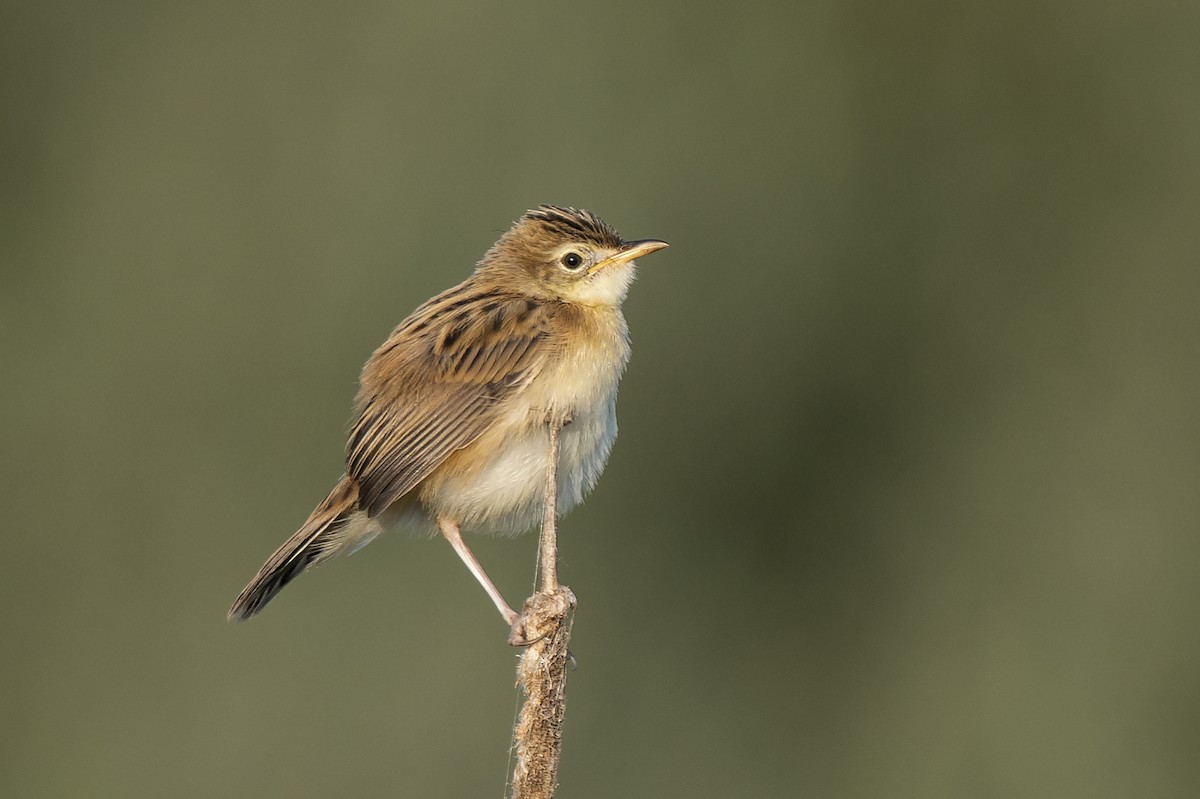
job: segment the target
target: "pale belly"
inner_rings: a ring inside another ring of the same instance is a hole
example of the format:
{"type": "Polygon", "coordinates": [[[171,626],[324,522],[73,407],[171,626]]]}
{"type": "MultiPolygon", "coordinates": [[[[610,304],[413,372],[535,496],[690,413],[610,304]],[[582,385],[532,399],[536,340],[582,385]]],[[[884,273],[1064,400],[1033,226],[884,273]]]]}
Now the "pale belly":
{"type": "MultiPolygon", "coordinates": [[[[476,459],[477,467],[460,474],[448,475],[418,491],[420,503],[429,516],[443,516],[457,521],[465,532],[515,534],[538,527],[542,518],[548,460],[548,433],[546,425],[514,420],[512,424],[499,425],[494,434],[485,436],[477,445],[497,453],[489,459],[476,459]],[[502,446],[492,448],[499,438],[502,446]]],[[[597,481],[604,467],[617,434],[614,391],[590,408],[577,410],[571,423],[561,431],[557,484],[557,510],[562,515],[580,503],[597,481]]],[[[462,452],[464,457],[475,455],[470,447],[462,452]]]]}
{"type": "Polygon", "coordinates": [[[582,351],[557,367],[553,375],[543,373],[521,396],[508,403],[503,415],[482,437],[459,452],[414,490],[415,502],[397,503],[395,521],[431,529],[438,516],[457,522],[465,532],[514,534],[537,528],[542,520],[549,449],[546,415],[570,415],[571,422],[560,431],[557,483],[557,511],[563,515],[579,503],[596,483],[606,463],[617,435],[616,400],[618,383],[629,353],[622,336],[618,345],[601,352],[582,351]]]}

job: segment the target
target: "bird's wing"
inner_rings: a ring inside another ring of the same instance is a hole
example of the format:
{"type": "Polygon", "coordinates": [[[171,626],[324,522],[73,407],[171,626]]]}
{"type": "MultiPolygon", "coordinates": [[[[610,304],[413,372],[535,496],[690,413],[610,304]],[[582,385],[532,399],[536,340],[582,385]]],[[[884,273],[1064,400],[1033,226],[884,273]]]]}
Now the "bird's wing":
{"type": "Polygon", "coordinates": [[[465,284],[427,302],[398,327],[364,367],[358,401],[360,416],[350,435],[346,472],[358,481],[361,507],[374,517],[413,488],[456,451],[471,444],[493,424],[504,401],[529,383],[554,353],[548,335],[552,307],[529,299],[474,292],[465,284]]]}

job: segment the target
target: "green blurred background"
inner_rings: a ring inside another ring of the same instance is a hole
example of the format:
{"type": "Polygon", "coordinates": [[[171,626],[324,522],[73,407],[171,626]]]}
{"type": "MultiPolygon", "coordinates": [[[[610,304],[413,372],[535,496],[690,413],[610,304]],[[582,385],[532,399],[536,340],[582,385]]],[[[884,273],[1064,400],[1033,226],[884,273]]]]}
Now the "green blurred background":
{"type": "MultiPolygon", "coordinates": [[[[0,794],[7,797],[502,796],[515,703],[514,658],[490,604],[444,543],[395,534],[299,580],[254,622],[232,627],[223,615],[239,588],[338,477],[358,367],[391,328],[426,297],[460,280],[510,220],[540,201],[592,208],[629,237],[664,237],[673,248],[647,260],[626,308],[636,347],[619,405],[623,432],[600,488],[563,526],[563,577],[579,596],[560,796],[579,797],[1183,797],[1200,793],[1200,593],[1197,269],[1200,264],[1200,5],[1083,1],[1051,3],[819,2],[719,4],[241,3],[6,3],[0,18],[0,266],[0,440],[6,513],[0,572],[0,794]]],[[[477,539],[476,551],[514,602],[530,591],[536,539],[477,539]]]]}

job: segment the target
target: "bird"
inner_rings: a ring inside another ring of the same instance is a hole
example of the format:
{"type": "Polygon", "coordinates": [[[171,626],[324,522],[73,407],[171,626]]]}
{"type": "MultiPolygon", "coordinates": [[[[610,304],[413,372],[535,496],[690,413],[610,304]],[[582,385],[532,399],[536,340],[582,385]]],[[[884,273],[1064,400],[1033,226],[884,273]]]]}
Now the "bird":
{"type": "Polygon", "coordinates": [[[357,551],[386,530],[399,527],[446,538],[517,636],[521,615],[512,609],[463,539],[463,533],[517,534],[537,526],[548,499],[552,518],[579,504],[599,479],[617,435],[616,404],[618,385],[630,357],[630,335],[621,308],[636,274],[636,259],[669,246],[662,239],[623,240],[613,227],[588,210],[544,204],[525,212],[487,251],[467,280],[429,299],[401,322],[367,361],[361,373],[342,477],[300,528],[271,555],[234,601],[227,616],[237,622],[254,616],[299,574],[337,555],[357,551]],[[546,475],[554,478],[555,490],[548,489],[546,475]]]}

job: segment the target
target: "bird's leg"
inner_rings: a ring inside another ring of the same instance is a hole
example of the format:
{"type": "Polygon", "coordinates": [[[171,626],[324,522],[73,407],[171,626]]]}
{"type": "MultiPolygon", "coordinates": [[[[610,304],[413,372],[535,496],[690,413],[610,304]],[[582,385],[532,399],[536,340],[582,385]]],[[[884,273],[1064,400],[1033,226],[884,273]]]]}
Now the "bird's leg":
{"type": "MultiPolygon", "coordinates": [[[[556,533],[557,511],[557,471],[559,456],[559,431],[572,422],[572,416],[558,417],[547,415],[548,441],[549,449],[547,463],[543,521],[540,542],[543,593],[556,593],[559,589],[557,566],[557,538],[556,533]]],[[[537,642],[527,638],[522,616],[510,607],[463,539],[458,524],[448,519],[438,517],[437,522],[440,531],[489,596],[510,627],[509,644],[525,646],[537,642]]]]}
{"type": "MultiPolygon", "coordinates": [[[[547,607],[553,608],[563,601],[563,590],[558,582],[556,526],[557,516],[557,471],[559,456],[559,431],[572,422],[572,415],[558,416],[548,413],[545,420],[548,431],[548,447],[543,522],[540,538],[540,559],[542,574],[542,589],[526,601],[523,608],[526,614],[532,614],[534,630],[544,628],[547,607]],[[547,599],[553,604],[547,606],[547,599]]],[[[548,628],[535,638],[529,638],[530,626],[524,614],[511,624],[511,633],[507,643],[516,646],[529,646],[536,643],[552,632],[552,628],[548,628]]],[[[570,606],[574,607],[574,599],[566,589],[565,593],[570,599],[570,606]]]]}
{"type": "Polygon", "coordinates": [[[504,619],[514,630],[522,617],[510,607],[463,539],[457,522],[438,517],[437,522],[439,529],[463,562],[488,594],[504,619]]]}

